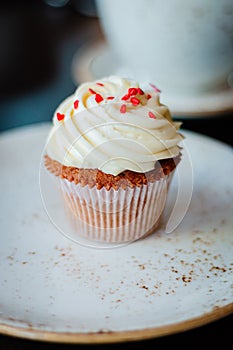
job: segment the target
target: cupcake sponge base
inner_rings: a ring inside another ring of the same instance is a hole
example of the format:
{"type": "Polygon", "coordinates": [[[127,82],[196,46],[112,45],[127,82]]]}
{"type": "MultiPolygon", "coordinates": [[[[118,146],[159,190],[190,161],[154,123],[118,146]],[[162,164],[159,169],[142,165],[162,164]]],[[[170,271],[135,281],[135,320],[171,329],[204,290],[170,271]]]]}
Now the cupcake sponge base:
{"type": "Polygon", "coordinates": [[[69,167],[61,164],[45,155],[45,166],[54,176],[58,180],[67,212],[78,238],[79,236],[96,241],[114,243],[130,242],[145,236],[155,231],[159,224],[166,202],[169,186],[175,169],[181,158],[181,153],[176,158],[165,159],[155,163],[155,168],[149,172],[143,173],[138,173],[128,170],[125,171],[116,176],[104,173],[100,170],[69,167]]]}

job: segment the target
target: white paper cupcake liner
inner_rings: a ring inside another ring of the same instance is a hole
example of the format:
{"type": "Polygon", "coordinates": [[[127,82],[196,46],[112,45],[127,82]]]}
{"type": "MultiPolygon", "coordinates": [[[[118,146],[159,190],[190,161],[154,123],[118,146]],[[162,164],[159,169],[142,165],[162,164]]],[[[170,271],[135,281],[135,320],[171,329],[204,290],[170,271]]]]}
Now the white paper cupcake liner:
{"type": "Polygon", "coordinates": [[[83,187],[79,184],[76,184],[65,179],[60,180],[60,184],[65,204],[68,209],[68,214],[73,224],[78,235],[88,239],[102,242],[117,243],[127,242],[139,239],[143,236],[153,232],[158,225],[165,206],[169,186],[174,172],[172,172],[160,180],[136,187],[132,188],[128,187],[126,189],[120,188],[117,190],[103,188],[99,190],[95,187],[91,188],[87,185],[83,187]]]}

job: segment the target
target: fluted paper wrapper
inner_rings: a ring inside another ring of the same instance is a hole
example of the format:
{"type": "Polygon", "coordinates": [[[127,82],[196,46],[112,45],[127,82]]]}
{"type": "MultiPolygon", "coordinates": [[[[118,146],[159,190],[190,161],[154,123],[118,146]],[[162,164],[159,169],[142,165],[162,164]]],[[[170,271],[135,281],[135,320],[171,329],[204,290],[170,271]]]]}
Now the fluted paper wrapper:
{"type": "Polygon", "coordinates": [[[60,181],[61,188],[68,214],[74,226],[78,236],[97,241],[113,243],[119,243],[132,241],[140,238],[153,232],[158,225],[165,206],[169,185],[174,172],[155,182],[150,182],[146,185],[136,186],[132,188],[128,187],[126,189],[120,188],[116,190],[112,188],[109,190],[103,188],[99,190],[95,187],[91,188],[87,185],[83,187],[79,184],[76,184],[65,179],[60,181]]]}

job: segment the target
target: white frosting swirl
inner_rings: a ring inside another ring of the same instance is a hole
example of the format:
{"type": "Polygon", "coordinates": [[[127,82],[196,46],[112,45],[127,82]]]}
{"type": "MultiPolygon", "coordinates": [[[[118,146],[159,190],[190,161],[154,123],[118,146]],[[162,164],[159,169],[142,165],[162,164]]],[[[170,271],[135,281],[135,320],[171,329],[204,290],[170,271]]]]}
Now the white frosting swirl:
{"type": "Polygon", "coordinates": [[[146,172],[153,169],[156,161],[162,159],[176,157],[180,151],[179,143],[183,137],[178,131],[182,123],[172,121],[169,109],[160,103],[159,97],[160,93],[149,84],[141,87],[143,91],[134,94],[125,101],[121,98],[129,93],[129,88],[139,88],[139,84],[135,81],[115,76],[111,76],[97,81],[85,83],[79,86],[73,95],[69,97],[60,104],[55,112],[53,119],[53,126],[48,138],[46,153],[53,159],[64,165],[82,168],[94,168],[110,174],[117,175],[126,169],[138,172],[146,172]]]}

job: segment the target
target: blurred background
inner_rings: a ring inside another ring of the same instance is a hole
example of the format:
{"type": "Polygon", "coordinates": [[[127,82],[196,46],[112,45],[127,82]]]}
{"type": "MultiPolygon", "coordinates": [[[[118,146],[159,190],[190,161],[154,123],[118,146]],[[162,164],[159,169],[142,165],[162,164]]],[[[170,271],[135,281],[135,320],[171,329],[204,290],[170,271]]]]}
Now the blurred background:
{"type": "MultiPolygon", "coordinates": [[[[107,38],[109,43],[111,36],[106,35],[106,24],[103,29],[104,21],[100,24],[100,12],[97,7],[98,2],[103,4],[105,0],[20,0],[3,0],[0,4],[0,42],[1,46],[0,63],[0,107],[1,111],[0,124],[0,132],[11,128],[39,122],[51,121],[55,109],[62,100],[73,92],[76,87],[84,81],[115,73],[117,61],[117,53],[106,51],[107,38]]],[[[219,91],[208,100],[204,95],[196,99],[180,98],[182,105],[177,106],[170,105],[173,117],[184,121],[182,127],[204,133],[232,144],[232,138],[229,129],[224,126],[232,118],[233,104],[233,89],[227,90],[219,91]],[[212,128],[209,128],[210,116],[212,128]]],[[[228,21],[225,27],[220,29],[229,32],[229,28],[233,14],[233,4],[231,0],[223,0],[229,5],[222,8],[228,21]]],[[[194,13],[196,19],[204,16],[197,7],[194,13]]],[[[233,53],[233,37],[231,37],[232,47],[233,53]]],[[[156,45],[156,38],[157,32],[153,43],[156,45]]],[[[111,32],[111,24],[107,23],[111,32]]],[[[110,5],[108,11],[112,11],[110,5]]]]}
{"type": "Polygon", "coordinates": [[[0,62],[0,108],[1,112],[0,123],[0,131],[30,123],[50,121],[53,113],[59,102],[74,91],[77,84],[73,79],[71,67],[72,60],[78,49],[82,50],[82,46],[93,42],[100,34],[99,24],[96,14],[94,1],[38,0],[10,0],[0,1],[0,43],[1,47],[0,62]]]}

